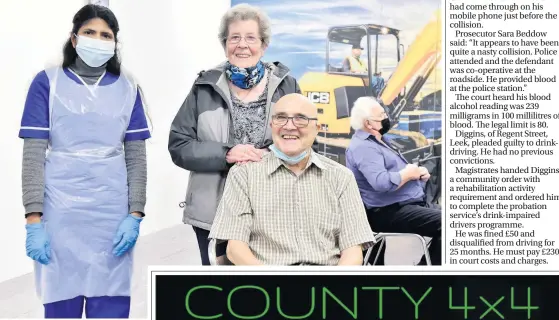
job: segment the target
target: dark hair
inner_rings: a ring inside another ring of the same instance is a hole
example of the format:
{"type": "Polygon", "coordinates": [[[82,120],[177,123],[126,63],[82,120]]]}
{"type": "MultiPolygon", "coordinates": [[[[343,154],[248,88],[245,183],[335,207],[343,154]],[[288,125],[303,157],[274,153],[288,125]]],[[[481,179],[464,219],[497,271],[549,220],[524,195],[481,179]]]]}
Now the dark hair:
{"type": "MultiPolygon", "coordinates": [[[[73,23],[72,34],[65,44],[63,50],[63,61],[62,66],[65,68],[74,63],[77,57],[77,53],[72,44],[72,39],[78,32],[81,27],[88,21],[94,18],[99,18],[104,20],[108,25],[114,34],[115,38],[114,39],[117,44],[117,34],[119,31],[119,25],[116,17],[110,9],[106,7],[97,5],[90,4],[81,8],[75,15],[72,22],[73,23]]],[[[115,54],[107,63],[106,67],[107,71],[116,75],[120,75],[120,62],[117,50],[115,47],[115,54]]]]}

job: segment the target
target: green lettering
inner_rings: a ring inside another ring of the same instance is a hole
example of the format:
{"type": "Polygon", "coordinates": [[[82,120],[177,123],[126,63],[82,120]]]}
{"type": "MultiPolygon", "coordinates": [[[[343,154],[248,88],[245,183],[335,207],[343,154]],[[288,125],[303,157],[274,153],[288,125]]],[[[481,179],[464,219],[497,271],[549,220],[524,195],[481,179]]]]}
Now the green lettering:
{"type": "Polygon", "coordinates": [[[358,288],[354,287],[353,312],[334,295],[330,290],[325,287],[324,286],[322,293],[323,315],[323,319],[326,319],[326,297],[327,293],[329,295],[341,306],[355,319],[357,319],[357,289],[358,288]]]}
{"type": "Polygon", "coordinates": [[[468,306],[468,290],[466,286],[464,289],[464,306],[453,306],[453,297],[452,299],[453,292],[452,287],[449,287],[449,309],[452,310],[464,310],[464,319],[468,319],[468,310],[474,310],[476,306],[468,306]]]}
{"type": "Polygon", "coordinates": [[[429,287],[429,288],[417,302],[413,299],[413,298],[407,291],[403,286],[401,289],[408,298],[414,305],[414,309],[415,319],[419,319],[418,316],[418,309],[419,305],[432,290],[432,287],[429,287]]]}
{"type": "Polygon", "coordinates": [[[190,296],[194,291],[202,289],[213,289],[219,291],[224,291],[221,287],[205,285],[201,285],[203,286],[199,286],[191,288],[187,293],[185,299],[185,307],[189,315],[195,318],[196,319],[215,319],[219,318],[223,316],[223,314],[219,314],[212,316],[203,316],[193,313],[190,307],[190,301],[189,303],[190,296]]]}
{"type": "Polygon", "coordinates": [[[277,287],[277,308],[279,313],[283,318],[290,319],[303,319],[307,318],[314,312],[315,306],[315,289],[316,288],[312,287],[311,292],[311,309],[306,315],[300,316],[293,316],[287,315],[283,312],[281,308],[280,297],[280,287],[277,287]]]}
{"type": "Polygon", "coordinates": [[[383,319],[383,290],[398,290],[401,288],[399,287],[362,287],[362,290],[378,290],[379,292],[379,319],[383,319]]]}
{"type": "Polygon", "coordinates": [[[496,307],[505,297],[503,296],[499,299],[493,304],[491,304],[482,296],[480,296],[480,300],[482,300],[488,307],[488,309],[481,315],[480,319],[484,318],[490,311],[493,311],[498,314],[497,315],[501,317],[501,319],[504,319],[504,317],[496,308],[496,307]]]}
{"type": "Polygon", "coordinates": [[[234,316],[239,319],[257,319],[261,318],[265,316],[269,310],[270,306],[270,298],[267,292],[262,288],[258,286],[246,285],[242,286],[240,286],[235,288],[231,290],[227,298],[227,303],[228,311],[234,316]],[[232,308],[231,299],[232,295],[237,291],[242,289],[255,289],[259,290],[264,293],[266,300],[266,306],[264,311],[260,314],[253,316],[246,316],[240,315],[234,312],[232,308]]]}
{"type": "Polygon", "coordinates": [[[531,319],[531,310],[538,310],[540,306],[532,306],[531,303],[531,289],[529,286],[527,289],[527,306],[515,306],[514,299],[515,294],[514,293],[514,287],[511,287],[511,309],[514,310],[527,310],[527,319],[531,319]]]}

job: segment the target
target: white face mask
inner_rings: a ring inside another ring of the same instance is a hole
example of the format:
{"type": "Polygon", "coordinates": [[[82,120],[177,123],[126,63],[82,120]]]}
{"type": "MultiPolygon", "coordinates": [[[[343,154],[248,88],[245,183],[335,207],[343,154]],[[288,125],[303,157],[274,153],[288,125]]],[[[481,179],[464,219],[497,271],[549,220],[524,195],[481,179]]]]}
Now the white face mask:
{"type": "Polygon", "coordinates": [[[77,40],[76,51],[79,56],[85,63],[91,67],[97,67],[101,66],[111,59],[115,54],[115,47],[116,45],[114,41],[106,41],[98,39],[95,39],[84,36],[76,36],[77,40]]]}

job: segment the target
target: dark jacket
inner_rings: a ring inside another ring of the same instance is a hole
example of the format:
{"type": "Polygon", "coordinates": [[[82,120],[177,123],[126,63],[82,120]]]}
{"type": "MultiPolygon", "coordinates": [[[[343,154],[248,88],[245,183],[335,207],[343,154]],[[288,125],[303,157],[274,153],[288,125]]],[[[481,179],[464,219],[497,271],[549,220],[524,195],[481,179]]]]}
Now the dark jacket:
{"type": "MultiPolygon", "coordinates": [[[[234,131],[229,110],[232,104],[227,78],[224,73],[224,63],[210,70],[200,72],[189,93],[173,121],[170,132],[168,148],[173,162],[178,166],[189,171],[190,175],[184,204],[183,223],[210,230],[223,190],[229,167],[226,161],[226,154],[234,145],[234,131]]],[[[268,122],[271,118],[271,107],[284,95],[296,92],[300,93],[300,89],[295,78],[289,75],[289,69],[279,62],[269,63],[272,69],[270,75],[266,111],[268,122]]],[[[270,127],[266,125],[265,136],[256,147],[262,148],[272,144],[272,140],[270,127]]]]}

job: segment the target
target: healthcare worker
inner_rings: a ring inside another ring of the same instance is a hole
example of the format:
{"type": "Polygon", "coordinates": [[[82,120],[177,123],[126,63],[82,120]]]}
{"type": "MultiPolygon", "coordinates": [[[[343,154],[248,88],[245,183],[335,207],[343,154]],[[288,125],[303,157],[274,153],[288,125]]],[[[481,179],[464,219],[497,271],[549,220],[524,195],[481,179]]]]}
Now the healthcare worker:
{"type": "Polygon", "coordinates": [[[46,318],[81,318],[84,309],[87,318],[129,318],[132,265],[132,250],[138,237],[140,224],[144,216],[146,177],[145,141],[150,135],[139,88],[132,78],[121,70],[116,48],[119,27],[116,17],[107,7],[87,5],[77,12],[73,20],[73,29],[63,50],[64,60],[61,66],[47,69],[37,74],[30,87],[24,109],[19,136],[24,139],[23,172],[23,202],[26,209],[27,255],[35,261],[36,286],[44,304],[46,318]]]}

